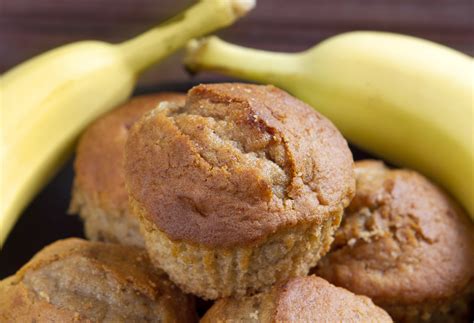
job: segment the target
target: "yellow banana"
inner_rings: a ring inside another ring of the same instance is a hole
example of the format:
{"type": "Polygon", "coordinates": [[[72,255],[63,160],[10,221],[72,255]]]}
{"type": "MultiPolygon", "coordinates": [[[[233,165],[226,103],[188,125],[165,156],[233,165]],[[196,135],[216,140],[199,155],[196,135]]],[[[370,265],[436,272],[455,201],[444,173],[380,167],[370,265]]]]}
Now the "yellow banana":
{"type": "Polygon", "coordinates": [[[115,45],[97,41],[84,41],[60,47],[30,60],[10,70],[0,78],[0,125],[1,129],[0,146],[0,247],[19,214],[32,198],[69,156],[76,138],[83,128],[98,116],[127,99],[131,93],[138,75],[151,65],[159,61],[184,45],[190,39],[229,25],[253,7],[256,0],[201,0],[182,14],[159,26],[131,40],[115,45]]]}
{"type": "Polygon", "coordinates": [[[285,89],[314,107],[331,119],[351,142],[393,163],[418,170],[444,186],[466,209],[474,220],[474,186],[473,99],[474,65],[471,57],[432,42],[408,36],[378,32],[352,32],[333,37],[308,50],[298,53],[275,53],[240,47],[213,37],[199,41],[194,40],[189,43],[186,64],[192,70],[214,70],[225,74],[265,83],[271,83],[285,89]]]}

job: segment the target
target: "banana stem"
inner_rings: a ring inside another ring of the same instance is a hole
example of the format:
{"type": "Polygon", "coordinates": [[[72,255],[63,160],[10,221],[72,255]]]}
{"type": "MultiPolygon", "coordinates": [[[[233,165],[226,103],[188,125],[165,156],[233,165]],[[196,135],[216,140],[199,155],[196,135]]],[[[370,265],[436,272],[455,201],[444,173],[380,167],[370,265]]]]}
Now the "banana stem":
{"type": "Polygon", "coordinates": [[[231,24],[240,17],[244,15],[255,6],[255,0],[202,0],[185,11],[181,14],[158,26],[130,40],[124,42],[118,45],[128,63],[137,74],[143,71],[152,65],[175,51],[179,48],[184,46],[189,39],[201,36],[231,24]]]}
{"type": "Polygon", "coordinates": [[[299,71],[298,65],[300,64],[301,53],[280,53],[270,52],[242,47],[228,43],[214,36],[198,40],[192,40],[188,43],[185,63],[188,69],[197,72],[201,70],[209,70],[225,74],[231,76],[256,81],[262,83],[270,83],[279,86],[283,82],[288,83],[288,79],[296,79],[298,76],[296,72],[299,71]]]}

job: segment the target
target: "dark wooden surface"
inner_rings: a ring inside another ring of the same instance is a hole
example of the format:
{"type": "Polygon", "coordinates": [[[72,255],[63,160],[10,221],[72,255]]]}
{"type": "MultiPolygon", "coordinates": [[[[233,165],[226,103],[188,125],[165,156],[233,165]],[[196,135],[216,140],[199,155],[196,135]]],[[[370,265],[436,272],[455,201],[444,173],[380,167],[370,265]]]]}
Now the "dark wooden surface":
{"type": "MultiPolygon", "coordinates": [[[[258,0],[258,6],[250,15],[226,30],[219,33],[225,39],[245,45],[266,49],[290,51],[302,50],[332,35],[351,30],[382,30],[409,34],[437,41],[472,55],[474,54],[473,7],[474,2],[469,0],[297,0],[258,0]]],[[[65,43],[85,39],[98,39],[113,42],[119,42],[143,31],[191,4],[193,0],[0,0],[0,73],[18,63],[36,54],[65,43]]],[[[147,73],[141,80],[141,84],[155,84],[159,82],[180,82],[190,78],[181,67],[181,56],[177,54],[167,60],[158,67],[147,73]]]]}

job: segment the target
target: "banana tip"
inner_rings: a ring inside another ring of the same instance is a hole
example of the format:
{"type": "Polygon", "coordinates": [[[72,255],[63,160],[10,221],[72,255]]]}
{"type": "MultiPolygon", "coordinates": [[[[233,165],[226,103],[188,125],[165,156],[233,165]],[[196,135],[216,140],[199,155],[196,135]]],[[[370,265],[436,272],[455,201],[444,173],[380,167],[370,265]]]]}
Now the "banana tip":
{"type": "Polygon", "coordinates": [[[200,51],[201,52],[202,48],[204,48],[211,37],[207,37],[205,38],[197,39],[193,39],[188,42],[186,46],[186,52],[184,60],[186,70],[189,72],[195,72],[198,66],[197,62],[200,51]]]}
{"type": "Polygon", "coordinates": [[[236,15],[240,17],[244,15],[254,8],[256,5],[256,0],[231,0],[231,4],[234,11],[236,15]]]}

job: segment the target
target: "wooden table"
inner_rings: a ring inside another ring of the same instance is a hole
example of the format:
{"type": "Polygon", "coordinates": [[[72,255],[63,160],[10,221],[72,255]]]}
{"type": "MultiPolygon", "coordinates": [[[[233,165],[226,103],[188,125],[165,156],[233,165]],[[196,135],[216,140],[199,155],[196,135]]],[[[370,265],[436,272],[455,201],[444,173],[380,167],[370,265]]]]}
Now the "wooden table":
{"type": "MultiPolygon", "coordinates": [[[[472,0],[296,0],[258,0],[258,6],[250,15],[226,30],[219,33],[224,39],[241,44],[265,49],[289,51],[302,50],[328,37],[345,31],[366,29],[389,31],[414,35],[436,41],[470,54],[474,54],[473,5],[472,0]]],[[[99,39],[114,42],[122,41],[152,26],[191,4],[193,0],[0,0],[0,73],[20,62],[46,50],[65,43],[85,39],[99,39]]],[[[155,84],[159,82],[180,82],[189,78],[181,66],[181,55],[177,54],[167,60],[158,67],[147,73],[141,80],[141,84],[155,84]]],[[[202,74],[198,79],[207,79],[202,74]]]]}

